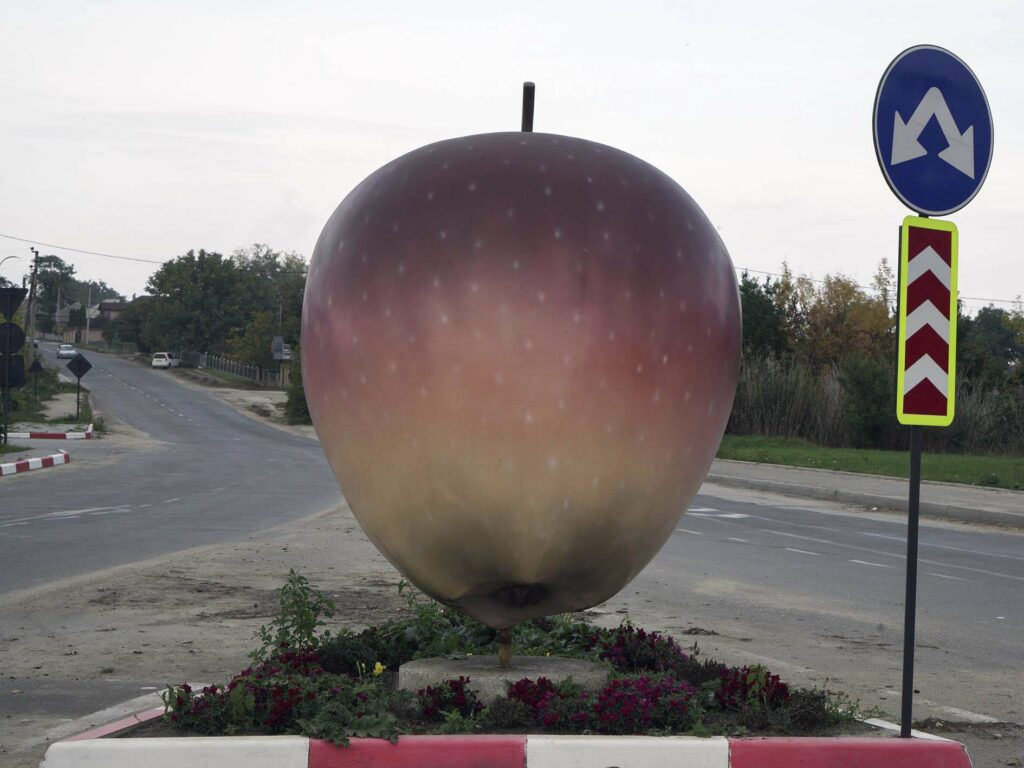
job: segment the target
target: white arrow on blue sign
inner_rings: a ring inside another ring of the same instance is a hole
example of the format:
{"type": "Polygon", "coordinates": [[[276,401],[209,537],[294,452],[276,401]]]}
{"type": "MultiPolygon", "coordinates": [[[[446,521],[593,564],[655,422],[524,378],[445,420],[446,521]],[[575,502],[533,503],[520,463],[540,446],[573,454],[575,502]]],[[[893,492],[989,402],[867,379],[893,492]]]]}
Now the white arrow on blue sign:
{"type": "Polygon", "coordinates": [[[880,82],[874,103],[873,126],[877,159],[886,180],[895,195],[911,209],[923,215],[940,216],[951,213],[967,205],[981,188],[990,166],[993,147],[993,129],[990,108],[982,87],[969,67],[951,52],[936,46],[920,45],[904,51],[889,65],[880,82]]]}

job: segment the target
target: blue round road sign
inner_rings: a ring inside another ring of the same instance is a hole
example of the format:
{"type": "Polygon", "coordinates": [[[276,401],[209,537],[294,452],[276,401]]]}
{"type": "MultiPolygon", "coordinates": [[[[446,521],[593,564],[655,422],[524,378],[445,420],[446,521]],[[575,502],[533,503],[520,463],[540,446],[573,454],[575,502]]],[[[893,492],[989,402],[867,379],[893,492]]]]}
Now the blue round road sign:
{"type": "Polygon", "coordinates": [[[883,175],[894,194],[910,208],[921,214],[939,216],[954,212],[969,203],[981,188],[990,166],[993,148],[993,130],[990,108],[982,87],[969,67],[951,52],[936,46],[920,45],[903,51],[888,67],[880,81],[874,105],[873,124],[876,153],[883,175]]]}

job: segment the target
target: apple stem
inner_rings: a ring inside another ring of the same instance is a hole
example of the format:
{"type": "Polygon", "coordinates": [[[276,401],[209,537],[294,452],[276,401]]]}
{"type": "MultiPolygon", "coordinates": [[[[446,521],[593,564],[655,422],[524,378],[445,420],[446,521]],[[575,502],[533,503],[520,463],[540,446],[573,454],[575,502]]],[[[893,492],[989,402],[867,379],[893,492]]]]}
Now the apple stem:
{"type": "Polygon", "coordinates": [[[532,82],[524,82],[523,87],[522,116],[522,132],[533,132],[533,127],[535,92],[535,84],[532,82]]]}
{"type": "Polygon", "coordinates": [[[499,668],[509,668],[511,665],[512,651],[512,628],[498,629],[498,664],[499,668]]]}

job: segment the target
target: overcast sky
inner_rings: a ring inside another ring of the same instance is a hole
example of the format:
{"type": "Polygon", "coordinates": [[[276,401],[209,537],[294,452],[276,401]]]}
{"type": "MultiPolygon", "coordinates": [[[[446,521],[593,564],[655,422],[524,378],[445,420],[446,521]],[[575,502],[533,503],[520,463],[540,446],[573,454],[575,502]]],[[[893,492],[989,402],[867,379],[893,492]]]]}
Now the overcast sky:
{"type": "MultiPolygon", "coordinates": [[[[383,163],[426,143],[464,134],[519,129],[522,81],[537,81],[536,130],[579,136],[618,147],[655,164],[685,187],[719,228],[736,266],[776,273],[786,260],[794,270],[817,278],[840,271],[866,284],[883,256],[895,261],[897,225],[908,212],[887,189],[874,157],[870,118],[878,79],[895,55],[913,44],[931,43],[951,49],[971,66],[987,91],[995,125],[995,156],[984,188],[967,208],[949,217],[960,227],[960,284],[962,296],[1011,300],[1024,292],[1024,253],[1019,245],[1024,197],[1023,2],[613,2],[286,2],[278,0],[83,3],[7,0],[0,7],[0,233],[42,242],[160,262],[196,248],[227,252],[257,242],[309,256],[326,218],[350,189],[383,163]]],[[[128,295],[141,292],[156,264],[121,261],[39,246],[74,263],[80,277],[102,279],[128,295]]],[[[22,255],[0,267],[0,274],[18,280],[29,264],[28,244],[0,237],[0,257],[22,255]]]]}

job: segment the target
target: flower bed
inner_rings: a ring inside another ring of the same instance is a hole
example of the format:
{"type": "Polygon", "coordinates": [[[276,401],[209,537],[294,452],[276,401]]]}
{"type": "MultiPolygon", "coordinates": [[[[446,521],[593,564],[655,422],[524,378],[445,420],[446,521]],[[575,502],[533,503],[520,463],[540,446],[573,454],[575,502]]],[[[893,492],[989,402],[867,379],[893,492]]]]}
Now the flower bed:
{"type": "Polygon", "coordinates": [[[792,688],[762,666],[731,667],[701,657],[696,646],[685,652],[672,637],[624,623],[615,629],[600,629],[568,616],[531,621],[514,628],[513,645],[518,655],[560,655],[606,662],[611,676],[602,689],[587,692],[569,680],[558,684],[544,678],[515,680],[505,695],[484,706],[464,676],[414,693],[395,689],[397,666],[412,659],[448,655],[487,655],[496,653],[496,632],[458,613],[409,597],[410,617],[358,632],[330,633],[326,621],[334,616],[334,606],[294,571],[282,589],[280,614],[257,634],[262,644],[251,654],[253,663],[226,683],[195,691],[185,684],[167,687],[165,723],[184,735],[299,734],[343,744],[355,736],[373,736],[395,741],[401,733],[498,733],[743,735],[748,734],[826,734],[855,723],[858,712],[842,695],[816,689],[792,688]]]}

